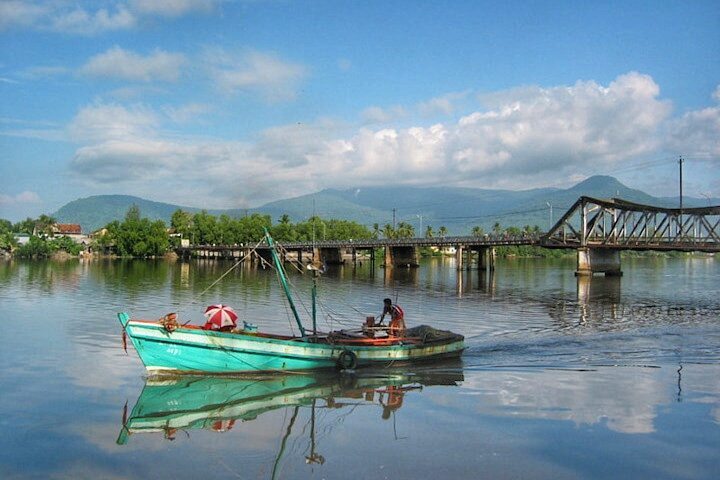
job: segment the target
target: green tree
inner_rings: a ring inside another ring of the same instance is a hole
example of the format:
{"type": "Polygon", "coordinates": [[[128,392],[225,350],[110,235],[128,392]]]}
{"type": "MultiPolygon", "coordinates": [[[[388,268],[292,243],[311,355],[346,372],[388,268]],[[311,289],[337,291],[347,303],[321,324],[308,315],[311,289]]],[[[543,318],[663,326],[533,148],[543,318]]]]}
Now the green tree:
{"type": "Polygon", "coordinates": [[[388,223],[383,227],[382,232],[383,236],[387,239],[392,239],[396,238],[396,234],[395,230],[392,225],[388,223]]]}
{"type": "Polygon", "coordinates": [[[134,205],[128,209],[123,223],[113,222],[106,226],[111,240],[116,246],[119,254],[123,256],[145,257],[163,255],[168,249],[170,244],[168,234],[164,222],[160,220],[153,222],[146,218],[141,217],[139,208],[134,205]]]}
{"type": "Polygon", "coordinates": [[[484,231],[482,227],[478,226],[474,226],[472,230],[472,235],[475,237],[480,237],[484,235],[484,231]]]}
{"type": "Polygon", "coordinates": [[[297,228],[291,223],[290,218],[287,214],[283,214],[279,220],[279,223],[272,228],[271,233],[274,239],[281,242],[289,242],[296,241],[298,236],[297,228]]]}
{"type": "Polygon", "coordinates": [[[424,234],[425,238],[433,238],[434,236],[434,234],[433,227],[429,225],[427,226],[426,227],[425,232],[424,234]]]}
{"type": "Polygon", "coordinates": [[[398,222],[397,228],[395,232],[396,236],[395,238],[415,238],[415,232],[414,228],[411,224],[404,222],[398,222]]]}
{"type": "Polygon", "coordinates": [[[23,233],[28,235],[32,235],[35,227],[35,220],[29,217],[24,220],[16,223],[13,227],[13,231],[16,233],[23,233]]]}
{"type": "Polygon", "coordinates": [[[54,233],[52,228],[57,224],[57,220],[53,217],[43,214],[42,213],[35,223],[35,229],[38,234],[43,234],[52,237],[54,233]]]}
{"type": "Polygon", "coordinates": [[[192,232],[193,218],[192,214],[181,209],[177,209],[171,216],[171,221],[170,225],[175,231],[177,233],[181,234],[183,238],[190,238],[192,232]]]}
{"type": "Polygon", "coordinates": [[[195,214],[193,218],[192,236],[195,244],[202,245],[218,244],[220,241],[220,233],[218,227],[216,218],[208,213],[206,210],[200,212],[195,214]]]}
{"type": "Polygon", "coordinates": [[[443,238],[447,235],[448,231],[446,227],[444,226],[440,226],[438,230],[438,233],[441,238],[443,238]]]}
{"type": "Polygon", "coordinates": [[[16,255],[23,258],[30,258],[45,257],[49,256],[52,252],[51,248],[47,240],[34,235],[31,235],[27,243],[17,248],[15,252],[16,255]]]}
{"type": "Polygon", "coordinates": [[[83,249],[83,246],[79,244],[67,236],[61,236],[54,238],[48,242],[50,248],[52,252],[60,251],[64,251],[70,255],[78,256],[83,249]]]}

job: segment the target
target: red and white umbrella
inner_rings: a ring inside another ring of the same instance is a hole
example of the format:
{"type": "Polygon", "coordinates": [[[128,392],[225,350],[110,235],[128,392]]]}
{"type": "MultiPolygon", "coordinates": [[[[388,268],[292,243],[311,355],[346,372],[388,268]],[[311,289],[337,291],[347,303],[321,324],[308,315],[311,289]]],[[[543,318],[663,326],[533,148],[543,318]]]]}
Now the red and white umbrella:
{"type": "Polygon", "coordinates": [[[206,308],[204,315],[208,318],[207,323],[211,324],[219,328],[230,326],[235,327],[237,322],[238,316],[231,307],[220,304],[211,305],[206,308]]]}

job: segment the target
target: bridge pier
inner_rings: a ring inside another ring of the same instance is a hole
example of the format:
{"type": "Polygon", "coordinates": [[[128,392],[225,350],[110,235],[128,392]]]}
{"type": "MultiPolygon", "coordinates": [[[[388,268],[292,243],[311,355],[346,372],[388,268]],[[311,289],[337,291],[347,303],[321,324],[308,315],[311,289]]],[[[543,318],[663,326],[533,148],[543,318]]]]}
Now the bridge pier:
{"type": "Polygon", "coordinates": [[[491,272],[495,270],[495,264],[496,252],[494,247],[480,247],[477,249],[478,253],[478,269],[481,271],[491,271],[491,272]]]}
{"type": "Polygon", "coordinates": [[[399,266],[415,267],[419,267],[419,253],[417,247],[409,246],[394,246],[396,247],[386,246],[385,249],[385,258],[384,267],[401,267],[399,266]]]}
{"type": "Polygon", "coordinates": [[[576,276],[591,275],[598,273],[602,273],[606,276],[622,276],[621,265],[620,250],[596,248],[582,247],[577,249],[577,269],[575,273],[576,276]]]}

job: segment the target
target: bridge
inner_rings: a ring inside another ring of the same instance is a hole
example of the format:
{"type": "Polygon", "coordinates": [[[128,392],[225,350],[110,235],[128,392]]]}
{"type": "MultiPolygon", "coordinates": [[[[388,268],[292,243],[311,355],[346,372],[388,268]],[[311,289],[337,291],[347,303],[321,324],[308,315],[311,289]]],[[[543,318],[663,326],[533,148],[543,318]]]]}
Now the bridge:
{"type": "MultiPolygon", "coordinates": [[[[375,262],[375,251],[384,249],[383,265],[387,267],[410,266],[419,265],[419,247],[453,248],[458,270],[471,266],[473,255],[477,254],[477,265],[481,271],[494,269],[496,247],[526,245],[577,250],[577,275],[591,275],[598,272],[607,275],[621,275],[620,251],[625,250],[639,250],[720,252],[720,206],[696,208],[664,208],[638,204],[620,199],[602,200],[584,196],[579,198],[547,233],[511,235],[503,234],[487,234],[480,236],[445,236],[430,238],[337,240],[309,242],[279,242],[285,257],[293,256],[302,263],[304,253],[309,261],[333,264],[343,263],[348,255],[353,263],[358,261],[358,252],[366,252],[371,262],[375,262]]],[[[243,258],[254,246],[241,245],[225,246],[196,245],[176,249],[180,257],[198,256],[208,258],[243,258]]],[[[266,246],[256,248],[260,255],[267,256],[266,246]]]]}

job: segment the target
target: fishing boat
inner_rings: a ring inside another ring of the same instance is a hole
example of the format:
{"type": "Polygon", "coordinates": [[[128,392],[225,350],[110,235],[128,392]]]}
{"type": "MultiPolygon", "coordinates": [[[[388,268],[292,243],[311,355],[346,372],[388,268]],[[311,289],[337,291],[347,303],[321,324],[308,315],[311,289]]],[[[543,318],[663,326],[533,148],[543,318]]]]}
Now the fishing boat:
{"type": "Polygon", "coordinates": [[[141,360],[150,374],[194,373],[199,374],[239,374],[265,372],[278,372],[315,369],[354,369],[359,367],[392,365],[401,362],[429,361],[461,355],[464,348],[464,339],[462,335],[424,325],[406,329],[399,333],[382,326],[374,326],[373,317],[368,318],[360,329],[340,330],[323,333],[317,330],[315,308],[316,286],[313,282],[312,301],[312,330],[306,330],[295,306],[282,262],[272,237],[266,232],[265,238],[272,257],[272,261],[299,330],[300,335],[281,335],[258,331],[254,325],[245,323],[245,328],[228,331],[207,330],[198,325],[178,324],[172,313],[159,320],[132,319],[127,312],[117,314],[125,335],[130,339],[141,360]]]}

